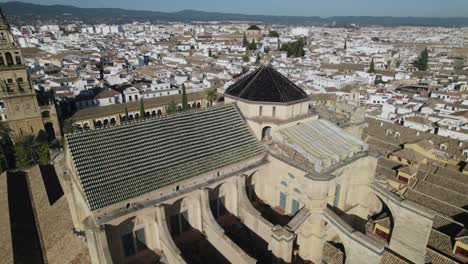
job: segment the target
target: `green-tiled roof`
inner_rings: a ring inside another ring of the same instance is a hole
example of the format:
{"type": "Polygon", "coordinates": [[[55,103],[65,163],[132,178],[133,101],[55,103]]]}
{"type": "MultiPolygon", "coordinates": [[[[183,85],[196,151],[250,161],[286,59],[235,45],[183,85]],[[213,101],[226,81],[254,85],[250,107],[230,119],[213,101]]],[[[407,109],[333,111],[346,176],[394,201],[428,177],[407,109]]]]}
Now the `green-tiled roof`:
{"type": "Polygon", "coordinates": [[[199,111],[182,113],[162,118],[139,121],[118,126],[66,135],[72,158],[76,167],[80,183],[91,210],[99,209],[130,198],[136,197],[182,180],[232,164],[263,153],[264,149],[248,128],[235,105],[226,105],[199,111]]]}

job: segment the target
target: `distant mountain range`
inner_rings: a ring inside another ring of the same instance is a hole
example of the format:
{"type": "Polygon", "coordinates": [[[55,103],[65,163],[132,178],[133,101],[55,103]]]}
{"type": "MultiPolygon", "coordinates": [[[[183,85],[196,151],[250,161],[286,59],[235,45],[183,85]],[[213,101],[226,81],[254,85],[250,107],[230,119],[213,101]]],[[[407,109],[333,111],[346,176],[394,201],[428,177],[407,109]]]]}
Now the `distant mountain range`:
{"type": "Polygon", "coordinates": [[[78,21],[82,21],[89,24],[108,23],[113,23],[118,24],[137,21],[143,22],[147,21],[154,22],[187,22],[198,21],[202,22],[217,21],[231,22],[245,21],[269,24],[314,25],[326,25],[347,26],[354,24],[361,26],[379,25],[382,26],[401,26],[405,25],[418,26],[433,26],[456,27],[468,26],[468,17],[453,17],[441,18],[419,17],[384,17],[362,16],[340,16],[323,18],[315,16],[308,17],[304,16],[281,16],[259,15],[252,15],[185,10],[177,12],[142,11],[132,10],[127,10],[116,8],[80,8],[72,6],[58,5],[41,5],[14,1],[10,2],[0,3],[1,8],[12,24],[21,25],[53,22],[58,23],[68,23],[78,21]]]}

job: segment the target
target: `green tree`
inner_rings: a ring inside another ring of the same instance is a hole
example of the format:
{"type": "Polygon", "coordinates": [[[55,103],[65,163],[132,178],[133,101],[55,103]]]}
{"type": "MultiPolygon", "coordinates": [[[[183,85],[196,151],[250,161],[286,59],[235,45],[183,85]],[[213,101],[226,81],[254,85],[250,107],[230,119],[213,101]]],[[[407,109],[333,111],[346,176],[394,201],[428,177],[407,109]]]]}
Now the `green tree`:
{"type": "Polygon", "coordinates": [[[15,164],[15,168],[22,169],[27,168],[34,164],[38,159],[38,151],[36,150],[37,144],[33,136],[27,136],[19,139],[14,146],[15,164]]]}
{"type": "Polygon", "coordinates": [[[139,108],[140,114],[140,118],[143,119],[144,119],[145,115],[144,103],[142,97],[140,100],[140,110],[139,108]]]}
{"type": "Polygon", "coordinates": [[[242,57],[242,61],[247,63],[247,62],[251,61],[250,60],[248,55],[243,55],[242,57]]]}
{"type": "Polygon", "coordinates": [[[0,140],[2,141],[9,140],[10,138],[11,133],[11,129],[10,128],[6,122],[0,122],[0,140]]]}
{"type": "Polygon", "coordinates": [[[38,160],[39,164],[43,165],[48,164],[49,160],[50,162],[50,157],[48,143],[47,141],[43,141],[38,143],[38,160]]]}
{"type": "Polygon", "coordinates": [[[243,46],[247,48],[249,47],[249,43],[246,36],[246,34],[244,31],[243,42],[243,46]]]}
{"type": "Polygon", "coordinates": [[[375,68],[374,59],[372,57],[370,64],[368,73],[369,71],[369,73],[373,73],[375,72],[375,68]]]}
{"type": "Polygon", "coordinates": [[[74,123],[75,121],[71,118],[67,118],[69,119],[64,120],[63,125],[63,132],[66,134],[72,133],[74,130],[73,122],[74,123]]]}
{"type": "Polygon", "coordinates": [[[182,84],[182,110],[184,110],[184,111],[189,109],[188,100],[186,92],[185,84],[182,84]]]}
{"type": "Polygon", "coordinates": [[[12,159],[11,154],[12,153],[11,148],[11,130],[6,122],[0,121],[0,172],[7,170],[12,159]]]}
{"type": "Polygon", "coordinates": [[[217,99],[217,94],[216,89],[209,89],[206,94],[206,100],[208,101],[210,106],[214,105],[213,104],[217,99]]]}
{"type": "Polygon", "coordinates": [[[98,67],[99,65],[100,76],[100,80],[103,80],[104,78],[104,70],[103,59],[101,56],[99,64],[98,67]]]}
{"type": "Polygon", "coordinates": [[[402,61],[398,60],[396,62],[396,68],[399,68],[401,64],[401,62],[402,61]]]}
{"type": "Polygon", "coordinates": [[[304,40],[303,38],[299,38],[297,41],[290,43],[283,44],[280,50],[282,51],[286,51],[288,57],[302,57],[305,55],[304,46],[304,40]]]}
{"type": "Polygon", "coordinates": [[[268,37],[274,37],[278,38],[280,36],[278,32],[273,30],[274,31],[269,31],[268,37]]]}
{"type": "Polygon", "coordinates": [[[252,39],[252,40],[248,45],[248,49],[251,50],[255,50],[257,49],[257,45],[254,39],[252,39]]]}
{"type": "Polygon", "coordinates": [[[43,165],[48,163],[50,159],[49,148],[49,143],[47,139],[47,135],[45,131],[41,130],[36,138],[33,136],[26,136],[19,138],[13,147],[15,160],[15,168],[20,169],[24,169],[29,167],[35,164],[41,164],[43,165]]]}
{"type": "Polygon", "coordinates": [[[177,112],[178,110],[177,104],[176,104],[174,100],[172,100],[166,107],[166,113],[168,114],[172,114],[177,112]]]}
{"type": "Polygon", "coordinates": [[[427,48],[425,48],[419,55],[417,59],[413,62],[413,65],[420,71],[425,71],[428,69],[428,65],[429,53],[427,48]]]}

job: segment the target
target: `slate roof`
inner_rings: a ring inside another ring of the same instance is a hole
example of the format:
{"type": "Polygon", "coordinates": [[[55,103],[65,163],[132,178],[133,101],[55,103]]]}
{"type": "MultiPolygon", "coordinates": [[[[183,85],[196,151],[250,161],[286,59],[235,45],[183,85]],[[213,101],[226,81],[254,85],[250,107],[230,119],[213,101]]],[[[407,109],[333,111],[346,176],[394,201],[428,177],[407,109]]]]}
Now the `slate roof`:
{"type": "Polygon", "coordinates": [[[256,31],[262,30],[256,25],[252,25],[246,30],[258,30],[256,31]]]}
{"type": "Polygon", "coordinates": [[[308,95],[299,87],[287,78],[277,71],[270,65],[263,65],[251,73],[246,75],[234,84],[227,88],[225,94],[231,96],[250,101],[283,103],[288,103],[303,100],[309,100],[308,95]]]}
{"type": "Polygon", "coordinates": [[[263,147],[255,138],[243,120],[238,109],[235,105],[226,105],[207,109],[181,113],[161,118],[156,118],[133,122],[114,127],[92,130],[66,135],[72,158],[77,170],[77,177],[91,210],[95,210],[151,192],[160,188],[261,154],[265,151],[263,147]]]}

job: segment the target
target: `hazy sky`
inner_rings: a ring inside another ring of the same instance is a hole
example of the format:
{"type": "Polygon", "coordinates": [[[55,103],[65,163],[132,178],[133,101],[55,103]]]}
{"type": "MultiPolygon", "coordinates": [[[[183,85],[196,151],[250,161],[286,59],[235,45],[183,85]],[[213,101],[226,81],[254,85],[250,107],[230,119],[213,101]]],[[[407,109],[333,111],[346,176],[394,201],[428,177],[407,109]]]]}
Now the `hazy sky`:
{"type": "MultiPolygon", "coordinates": [[[[451,17],[455,16],[468,17],[468,0],[21,0],[24,2],[28,2],[40,4],[58,4],[73,5],[81,7],[116,7],[130,9],[164,11],[177,11],[185,9],[193,9],[205,11],[213,11],[248,14],[287,15],[319,16],[323,17],[332,16],[357,16],[361,15],[382,16],[414,16],[451,17]]],[[[0,0],[2,3],[6,0],[0,0]]]]}

